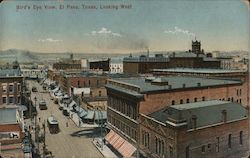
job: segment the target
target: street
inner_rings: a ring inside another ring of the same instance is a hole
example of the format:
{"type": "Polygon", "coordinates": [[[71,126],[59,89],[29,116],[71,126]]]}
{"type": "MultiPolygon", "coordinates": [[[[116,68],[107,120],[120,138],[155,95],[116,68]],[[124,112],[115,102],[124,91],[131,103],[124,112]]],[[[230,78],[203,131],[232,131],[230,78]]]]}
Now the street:
{"type": "MultiPolygon", "coordinates": [[[[33,86],[37,87],[38,92],[31,92],[31,98],[33,102],[36,107],[38,113],[37,117],[37,121],[40,127],[40,134],[43,133],[43,127],[42,125],[45,121],[46,131],[45,137],[47,149],[52,152],[52,156],[60,158],[74,158],[100,158],[104,157],[101,154],[92,143],[93,139],[87,132],[86,137],[85,135],[80,137],[74,135],[74,134],[82,131],[94,131],[94,128],[81,128],[77,127],[73,121],[67,117],[62,114],[62,111],[60,111],[57,104],[55,104],[51,98],[49,93],[45,93],[40,84],[36,81],[27,81],[30,91],[33,86]],[[47,126],[47,118],[52,115],[58,120],[59,124],[60,132],[57,134],[50,134],[49,130],[47,126]],[[48,108],[47,110],[40,110],[38,105],[40,100],[44,100],[43,99],[47,102],[48,108]],[[37,98],[35,102],[35,97],[37,98]]],[[[41,156],[43,151],[43,143],[40,143],[39,145],[41,156]]],[[[32,134],[34,137],[34,132],[32,134]]]]}

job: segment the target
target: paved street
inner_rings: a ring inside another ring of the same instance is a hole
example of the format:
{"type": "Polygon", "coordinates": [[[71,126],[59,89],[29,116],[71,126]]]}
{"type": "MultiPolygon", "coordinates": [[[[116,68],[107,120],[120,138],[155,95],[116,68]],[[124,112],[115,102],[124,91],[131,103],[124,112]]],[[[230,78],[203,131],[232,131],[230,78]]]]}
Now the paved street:
{"type": "MultiPolygon", "coordinates": [[[[49,151],[52,151],[52,155],[59,158],[68,158],[73,157],[78,158],[101,158],[103,157],[93,144],[92,141],[93,139],[90,133],[93,131],[93,128],[81,128],[77,127],[73,121],[62,114],[62,111],[58,110],[58,105],[53,103],[53,101],[48,93],[44,93],[41,85],[35,81],[27,81],[30,88],[33,86],[37,87],[38,92],[32,92],[31,97],[35,104],[34,97],[36,96],[37,100],[36,104],[38,113],[37,121],[40,116],[40,122],[38,121],[41,129],[40,133],[43,133],[42,124],[45,119],[46,129],[46,144],[49,151]],[[60,132],[57,134],[50,134],[47,125],[47,118],[51,115],[56,117],[59,123],[60,132]],[[48,103],[48,110],[39,110],[38,105],[39,101],[43,99],[48,103]],[[78,133],[80,132],[84,135],[80,137],[72,135],[70,134],[78,133]],[[66,125],[68,122],[68,128],[66,125]]],[[[43,144],[40,142],[40,149],[42,149],[43,144]]]]}

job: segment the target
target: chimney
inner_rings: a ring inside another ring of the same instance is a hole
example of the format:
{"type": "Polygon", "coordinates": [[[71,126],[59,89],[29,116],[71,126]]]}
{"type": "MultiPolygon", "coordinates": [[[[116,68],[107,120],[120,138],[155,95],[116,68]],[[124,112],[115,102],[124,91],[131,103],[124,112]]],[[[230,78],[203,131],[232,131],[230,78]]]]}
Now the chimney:
{"type": "Polygon", "coordinates": [[[70,59],[73,60],[73,53],[70,54],[70,59]]]}
{"type": "Polygon", "coordinates": [[[192,121],[193,129],[196,129],[197,127],[197,116],[196,115],[192,115],[192,121]]]}
{"type": "Polygon", "coordinates": [[[225,124],[227,121],[227,112],[228,111],[224,110],[222,111],[223,121],[225,124]]]}
{"type": "Polygon", "coordinates": [[[172,86],[170,85],[168,85],[170,90],[171,88],[172,90],[172,86]]]}
{"type": "Polygon", "coordinates": [[[173,58],[175,58],[175,52],[173,52],[173,58]]]}
{"type": "Polygon", "coordinates": [[[182,87],[185,88],[186,86],[184,83],[182,87]]]}

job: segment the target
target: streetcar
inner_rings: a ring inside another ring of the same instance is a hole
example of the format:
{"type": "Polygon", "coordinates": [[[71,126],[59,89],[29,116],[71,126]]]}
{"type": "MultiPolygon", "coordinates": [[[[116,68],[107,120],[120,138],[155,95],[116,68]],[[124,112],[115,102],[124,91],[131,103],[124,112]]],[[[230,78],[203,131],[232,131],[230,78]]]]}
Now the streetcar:
{"type": "Polygon", "coordinates": [[[60,129],[59,131],[59,124],[57,120],[54,116],[50,116],[49,118],[48,116],[47,122],[49,130],[51,134],[55,134],[59,133],[60,129]]]}

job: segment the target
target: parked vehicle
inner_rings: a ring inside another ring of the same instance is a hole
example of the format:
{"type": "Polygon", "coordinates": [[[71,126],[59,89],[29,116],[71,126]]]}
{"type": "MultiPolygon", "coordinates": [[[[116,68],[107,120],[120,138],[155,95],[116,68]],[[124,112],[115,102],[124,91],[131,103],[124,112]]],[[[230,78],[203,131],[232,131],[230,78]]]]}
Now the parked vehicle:
{"type": "Polygon", "coordinates": [[[67,109],[64,109],[63,111],[63,115],[68,116],[69,116],[69,113],[67,109]]]}
{"type": "Polygon", "coordinates": [[[38,92],[37,88],[34,86],[32,88],[32,92],[38,92]]]}
{"type": "Polygon", "coordinates": [[[41,100],[39,103],[39,106],[40,110],[47,110],[47,102],[46,104],[45,100],[41,100]]]}
{"type": "Polygon", "coordinates": [[[43,85],[43,90],[46,90],[47,86],[46,88],[46,85],[43,85]]]}

